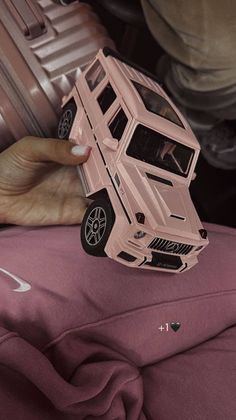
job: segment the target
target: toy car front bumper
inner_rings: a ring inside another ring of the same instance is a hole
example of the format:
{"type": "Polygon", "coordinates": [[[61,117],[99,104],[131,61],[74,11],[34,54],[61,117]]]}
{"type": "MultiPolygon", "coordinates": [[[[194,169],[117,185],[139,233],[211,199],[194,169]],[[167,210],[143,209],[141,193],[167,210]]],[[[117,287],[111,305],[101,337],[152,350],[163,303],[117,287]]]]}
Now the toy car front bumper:
{"type": "Polygon", "coordinates": [[[192,254],[190,255],[177,255],[169,253],[160,252],[147,248],[138,249],[133,245],[129,245],[122,243],[124,244],[116,244],[115,248],[116,252],[112,252],[111,257],[118,262],[130,267],[133,267],[159,271],[171,272],[173,273],[182,272],[187,270],[194,266],[198,261],[197,256],[192,254]]]}

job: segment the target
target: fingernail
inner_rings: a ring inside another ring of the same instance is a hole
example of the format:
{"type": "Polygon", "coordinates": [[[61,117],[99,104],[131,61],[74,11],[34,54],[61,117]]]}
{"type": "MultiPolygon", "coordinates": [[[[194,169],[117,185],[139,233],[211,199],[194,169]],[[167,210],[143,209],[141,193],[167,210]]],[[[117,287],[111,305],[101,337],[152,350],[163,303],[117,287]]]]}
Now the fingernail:
{"type": "Polygon", "coordinates": [[[87,154],[88,154],[91,149],[91,147],[82,145],[77,145],[75,146],[71,149],[71,153],[76,156],[83,156],[87,154]]]}

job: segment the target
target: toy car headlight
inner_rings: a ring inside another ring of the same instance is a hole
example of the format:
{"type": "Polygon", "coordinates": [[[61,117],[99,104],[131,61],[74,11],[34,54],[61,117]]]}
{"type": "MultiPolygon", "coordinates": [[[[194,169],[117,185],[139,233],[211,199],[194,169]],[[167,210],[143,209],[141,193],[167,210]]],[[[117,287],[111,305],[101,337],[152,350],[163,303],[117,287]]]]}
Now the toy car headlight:
{"type": "Polygon", "coordinates": [[[142,231],[138,231],[134,234],[134,238],[136,239],[140,239],[143,238],[146,234],[146,233],[142,231]]]}

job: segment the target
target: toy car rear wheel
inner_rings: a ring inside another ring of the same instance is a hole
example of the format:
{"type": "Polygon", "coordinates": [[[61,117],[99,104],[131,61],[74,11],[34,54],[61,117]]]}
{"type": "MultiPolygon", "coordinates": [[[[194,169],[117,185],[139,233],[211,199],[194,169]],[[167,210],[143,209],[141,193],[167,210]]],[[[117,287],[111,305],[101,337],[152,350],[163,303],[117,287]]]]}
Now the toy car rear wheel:
{"type": "Polygon", "coordinates": [[[73,102],[69,102],[63,109],[63,111],[58,124],[57,131],[57,137],[60,139],[68,139],[70,134],[77,110],[76,104],[73,102]]]}
{"type": "Polygon", "coordinates": [[[83,219],[81,227],[81,242],[84,249],[88,254],[96,256],[107,256],[104,250],[115,220],[114,212],[110,202],[106,199],[101,198],[94,201],[88,208],[83,219]]]}

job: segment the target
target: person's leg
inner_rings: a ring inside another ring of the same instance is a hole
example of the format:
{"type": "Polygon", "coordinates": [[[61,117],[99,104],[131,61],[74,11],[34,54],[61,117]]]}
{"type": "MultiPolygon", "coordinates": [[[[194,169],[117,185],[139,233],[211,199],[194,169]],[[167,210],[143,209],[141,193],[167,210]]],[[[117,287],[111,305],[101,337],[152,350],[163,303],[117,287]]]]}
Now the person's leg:
{"type": "MultiPolygon", "coordinates": [[[[157,67],[159,75],[163,74],[163,80],[168,90],[187,117],[190,123],[197,134],[203,130],[208,130],[218,123],[223,120],[236,120],[236,56],[233,52],[236,35],[236,30],[234,18],[236,10],[236,5],[228,0],[207,0],[193,3],[186,0],[171,0],[167,2],[163,0],[141,0],[147,23],[156,40],[168,54],[160,62],[157,67]]],[[[236,141],[232,139],[231,130],[224,127],[222,135],[227,136],[225,140],[219,139],[221,147],[230,148],[226,141],[230,139],[231,143],[235,144],[235,168],[236,166],[236,141]]]]}

